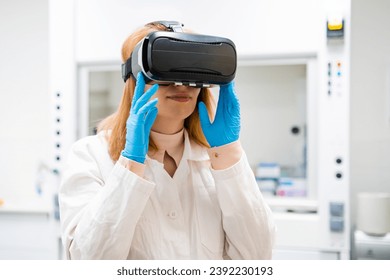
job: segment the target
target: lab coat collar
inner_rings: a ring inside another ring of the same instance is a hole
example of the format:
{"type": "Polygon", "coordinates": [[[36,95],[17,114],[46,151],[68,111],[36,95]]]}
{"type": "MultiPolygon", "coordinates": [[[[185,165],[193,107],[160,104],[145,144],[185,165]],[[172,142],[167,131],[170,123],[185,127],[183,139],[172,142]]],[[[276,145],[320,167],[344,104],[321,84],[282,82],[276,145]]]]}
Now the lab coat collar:
{"type": "Polygon", "coordinates": [[[184,140],[185,142],[183,155],[182,159],[185,159],[195,161],[206,161],[210,160],[210,158],[207,152],[207,148],[203,147],[196,143],[192,140],[189,137],[187,130],[184,130],[184,140]]]}
{"type": "MultiPolygon", "coordinates": [[[[207,161],[211,160],[207,152],[207,148],[201,146],[190,139],[188,133],[186,129],[184,129],[184,148],[183,155],[181,160],[202,161],[207,161]]],[[[156,160],[154,160],[148,155],[146,155],[146,160],[151,164],[162,164],[156,160]]]]}

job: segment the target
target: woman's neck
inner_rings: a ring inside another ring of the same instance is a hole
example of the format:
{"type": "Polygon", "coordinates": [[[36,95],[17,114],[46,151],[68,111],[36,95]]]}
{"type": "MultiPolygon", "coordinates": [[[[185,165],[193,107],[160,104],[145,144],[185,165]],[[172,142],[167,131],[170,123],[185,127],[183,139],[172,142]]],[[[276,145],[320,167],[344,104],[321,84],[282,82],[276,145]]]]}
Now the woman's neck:
{"type": "Polygon", "coordinates": [[[164,134],[175,134],[182,130],[184,126],[184,120],[176,120],[160,117],[158,116],[155,121],[152,127],[152,130],[159,133],[164,134]]]}

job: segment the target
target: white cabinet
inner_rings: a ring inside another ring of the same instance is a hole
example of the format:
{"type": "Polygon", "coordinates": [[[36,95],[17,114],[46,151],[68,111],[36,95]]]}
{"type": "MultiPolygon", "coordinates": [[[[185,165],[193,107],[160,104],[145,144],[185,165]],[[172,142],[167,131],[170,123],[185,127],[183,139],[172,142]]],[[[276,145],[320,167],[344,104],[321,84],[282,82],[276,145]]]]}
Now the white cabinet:
{"type": "Polygon", "coordinates": [[[61,258],[62,252],[61,248],[62,248],[59,235],[59,226],[58,222],[50,217],[48,213],[40,212],[36,213],[16,212],[0,212],[0,259],[5,260],[51,260],[61,258]]]}

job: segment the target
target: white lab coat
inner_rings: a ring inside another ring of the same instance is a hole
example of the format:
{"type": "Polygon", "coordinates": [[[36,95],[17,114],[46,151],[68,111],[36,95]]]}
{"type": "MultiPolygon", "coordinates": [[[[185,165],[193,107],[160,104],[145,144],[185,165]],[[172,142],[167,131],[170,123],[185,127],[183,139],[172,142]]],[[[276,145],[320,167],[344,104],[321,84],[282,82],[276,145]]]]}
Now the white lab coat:
{"type": "Polygon", "coordinates": [[[109,156],[103,132],[97,135],[84,138],[74,144],[68,159],[59,194],[62,235],[67,257],[71,259],[221,259],[225,258],[238,259],[271,259],[273,239],[275,229],[270,210],[264,201],[244,153],[239,162],[226,170],[215,170],[211,169],[209,156],[206,149],[189,140],[186,132],[183,156],[173,178],[168,175],[160,162],[147,157],[144,179],[125,168],[120,162],[113,163],[109,156]]]}

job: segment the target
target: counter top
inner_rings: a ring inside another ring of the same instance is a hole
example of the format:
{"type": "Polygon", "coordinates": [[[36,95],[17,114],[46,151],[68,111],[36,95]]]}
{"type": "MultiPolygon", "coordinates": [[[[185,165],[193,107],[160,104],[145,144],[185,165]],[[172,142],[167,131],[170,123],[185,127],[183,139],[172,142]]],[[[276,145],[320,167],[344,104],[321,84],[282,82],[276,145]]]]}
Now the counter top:
{"type": "Polygon", "coordinates": [[[36,196],[31,197],[27,196],[20,197],[0,197],[0,213],[33,213],[50,214],[53,208],[50,202],[46,199],[42,197],[36,196]]]}

